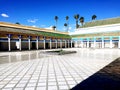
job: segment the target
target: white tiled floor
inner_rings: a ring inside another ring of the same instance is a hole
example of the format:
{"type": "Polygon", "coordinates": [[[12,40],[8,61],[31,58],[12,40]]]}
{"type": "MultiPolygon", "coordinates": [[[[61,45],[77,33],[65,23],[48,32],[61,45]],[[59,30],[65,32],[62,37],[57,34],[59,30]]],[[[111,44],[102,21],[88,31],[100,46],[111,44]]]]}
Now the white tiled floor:
{"type": "Polygon", "coordinates": [[[59,56],[60,55],[46,54],[44,50],[36,51],[14,52],[6,53],[0,53],[0,90],[68,90],[76,85],[96,72],[114,60],[120,56],[120,50],[118,49],[81,49],[76,48],[72,49],[65,49],[68,50],[75,50],[78,52],[74,54],[63,55],[59,56]]]}

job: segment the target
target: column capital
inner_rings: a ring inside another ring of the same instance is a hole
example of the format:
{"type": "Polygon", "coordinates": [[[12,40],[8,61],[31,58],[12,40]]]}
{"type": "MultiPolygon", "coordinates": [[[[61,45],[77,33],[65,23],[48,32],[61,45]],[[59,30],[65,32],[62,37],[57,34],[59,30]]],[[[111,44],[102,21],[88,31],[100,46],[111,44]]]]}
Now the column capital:
{"type": "Polygon", "coordinates": [[[33,36],[28,36],[28,39],[31,39],[32,37],[33,36]]]}
{"type": "Polygon", "coordinates": [[[112,40],[112,38],[114,37],[110,36],[110,40],[112,40]]]}
{"type": "Polygon", "coordinates": [[[12,36],[12,34],[7,34],[8,38],[11,38],[12,36]]]}
{"type": "Polygon", "coordinates": [[[36,36],[37,41],[40,37],[38,36],[36,36]]]}
{"type": "Polygon", "coordinates": [[[18,39],[19,37],[21,40],[22,36],[23,35],[18,35],[18,39]]]}

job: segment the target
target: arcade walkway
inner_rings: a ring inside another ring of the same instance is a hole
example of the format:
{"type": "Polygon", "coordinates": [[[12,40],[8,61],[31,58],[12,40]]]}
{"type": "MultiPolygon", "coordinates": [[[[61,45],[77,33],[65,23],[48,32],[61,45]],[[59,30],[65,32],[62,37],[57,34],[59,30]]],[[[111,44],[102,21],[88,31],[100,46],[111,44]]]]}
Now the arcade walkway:
{"type": "Polygon", "coordinates": [[[30,51],[14,52],[10,52],[0,53],[0,90],[68,90],[76,85],[96,72],[114,60],[119,57],[120,53],[120,50],[118,49],[87,49],[74,48],[65,50],[75,50],[78,52],[74,54],[64,55],[59,56],[59,55],[48,54],[47,55],[46,50],[36,51],[30,51]]]}

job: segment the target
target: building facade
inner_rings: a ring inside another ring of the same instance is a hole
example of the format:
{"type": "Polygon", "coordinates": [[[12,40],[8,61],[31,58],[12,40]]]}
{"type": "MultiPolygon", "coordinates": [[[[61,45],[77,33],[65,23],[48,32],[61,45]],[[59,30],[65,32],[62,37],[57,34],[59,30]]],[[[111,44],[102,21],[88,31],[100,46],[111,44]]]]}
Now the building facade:
{"type": "Polygon", "coordinates": [[[69,34],[72,36],[72,39],[75,43],[75,47],[86,48],[120,48],[120,18],[111,18],[113,19],[109,19],[96,21],[89,22],[84,25],[76,30],[75,32],[69,34]]]}
{"type": "Polygon", "coordinates": [[[48,29],[38,28],[33,27],[25,26],[14,24],[7,23],[1,22],[0,23],[0,51],[5,51],[20,50],[20,51],[23,50],[33,50],[44,49],[61,48],[68,48],[72,47],[71,40],[71,38],[68,33],[64,32],[61,32],[48,29]]]}

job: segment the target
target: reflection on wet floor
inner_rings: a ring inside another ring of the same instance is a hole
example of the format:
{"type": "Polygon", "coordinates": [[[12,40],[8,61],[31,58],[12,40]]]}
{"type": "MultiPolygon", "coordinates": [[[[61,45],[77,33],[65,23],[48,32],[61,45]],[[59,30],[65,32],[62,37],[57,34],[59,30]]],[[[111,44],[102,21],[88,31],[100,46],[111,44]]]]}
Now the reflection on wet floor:
{"type": "Polygon", "coordinates": [[[17,52],[15,53],[13,52],[9,53],[6,55],[0,55],[0,64],[9,63],[21,61],[30,60],[38,59],[41,58],[46,57],[48,56],[43,53],[44,52],[41,53],[40,51],[36,51],[34,52],[30,53],[32,52],[23,52],[25,53],[21,52],[17,52]]]}

